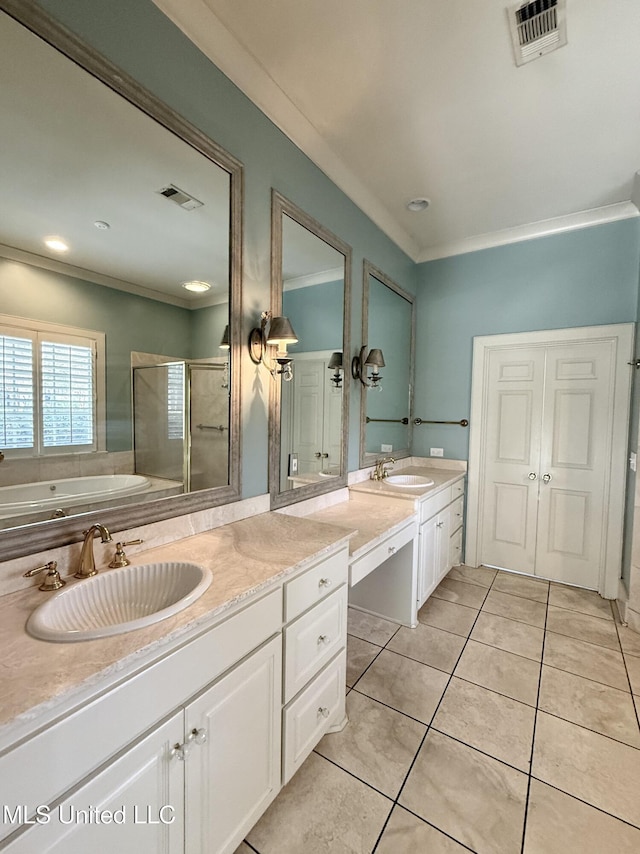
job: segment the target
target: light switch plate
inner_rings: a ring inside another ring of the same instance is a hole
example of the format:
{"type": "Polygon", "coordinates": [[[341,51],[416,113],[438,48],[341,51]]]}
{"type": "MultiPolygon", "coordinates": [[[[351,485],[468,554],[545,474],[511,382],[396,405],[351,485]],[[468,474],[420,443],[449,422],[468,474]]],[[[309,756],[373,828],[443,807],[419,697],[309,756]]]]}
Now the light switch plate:
{"type": "Polygon", "coordinates": [[[443,448],[430,448],[430,456],[435,457],[443,457],[443,448]]]}

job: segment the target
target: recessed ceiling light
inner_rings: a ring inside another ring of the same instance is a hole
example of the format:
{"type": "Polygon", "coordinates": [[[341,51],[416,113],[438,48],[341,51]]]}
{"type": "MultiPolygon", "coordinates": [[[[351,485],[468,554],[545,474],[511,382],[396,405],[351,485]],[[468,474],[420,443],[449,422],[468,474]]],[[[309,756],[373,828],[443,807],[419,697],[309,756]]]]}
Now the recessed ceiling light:
{"type": "Polygon", "coordinates": [[[187,290],[193,292],[198,293],[202,293],[207,291],[212,287],[209,283],[202,281],[195,280],[193,281],[182,282],[182,287],[187,290]]]}
{"type": "Polygon", "coordinates": [[[64,252],[68,251],[69,247],[67,243],[59,237],[55,236],[52,236],[45,238],[44,242],[47,247],[52,250],[58,252],[64,252]]]}
{"type": "Polygon", "coordinates": [[[408,210],[414,212],[420,212],[425,210],[429,207],[431,203],[429,198],[424,197],[418,197],[409,201],[406,205],[408,210]]]}

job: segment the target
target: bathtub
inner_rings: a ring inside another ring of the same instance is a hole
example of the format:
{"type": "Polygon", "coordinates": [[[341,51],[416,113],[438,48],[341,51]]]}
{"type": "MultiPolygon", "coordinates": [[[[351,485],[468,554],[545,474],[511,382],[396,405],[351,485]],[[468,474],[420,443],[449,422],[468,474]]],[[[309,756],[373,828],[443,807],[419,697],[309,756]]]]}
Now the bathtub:
{"type": "Polygon", "coordinates": [[[139,475],[101,475],[45,481],[40,483],[29,483],[0,487],[0,519],[26,513],[64,508],[131,495],[148,490],[152,484],[147,477],[139,475]]]}

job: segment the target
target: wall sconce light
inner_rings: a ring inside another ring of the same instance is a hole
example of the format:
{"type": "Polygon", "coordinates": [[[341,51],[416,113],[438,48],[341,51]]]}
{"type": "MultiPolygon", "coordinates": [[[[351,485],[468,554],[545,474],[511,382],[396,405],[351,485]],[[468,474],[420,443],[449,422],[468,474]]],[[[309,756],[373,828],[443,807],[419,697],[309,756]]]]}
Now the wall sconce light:
{"type": "Polygon", "coordinates": [[[379,368],[384,367],[385,363],[382,350],[377,348],[372,348],[369,352],[365,359],[367,347],[363,345],[359,354],[352,359],[351,368],[353,379],[359,379],[364,386],[374,388],[381,390],[381,384],[382,377],[379,372],[379,368]],[[368,372],[368,368],[371,368],[371,373],[368,372]]]}
{"type": "Polygon", "coordinates": [[[343,356],[342,352],[337,351],[332,353],[328,365],[328,369],[334,371],[333,375],[330,377],[330,381],[335,384],[336,388],[342,388],[342,379],[341,372],[343,369],[343,356]]]}
{"type": "Polygon", "coordinates": [[[298,339],[288,318],[284,316],[273,317],[271,311],[266,311],[261,313],[261,325],[251,330],[249,337],[249,353],[254,364],[264,363],[274,378],[280,374],[285,382],[293,379],[292,357],[287,354],[287,345],[297,343],[298,339]],[[276,346],[275,364],[267,362],[267,346],[276,346]],[[269,330],[267,335],[266,328],[269,322],[269,330]]]}

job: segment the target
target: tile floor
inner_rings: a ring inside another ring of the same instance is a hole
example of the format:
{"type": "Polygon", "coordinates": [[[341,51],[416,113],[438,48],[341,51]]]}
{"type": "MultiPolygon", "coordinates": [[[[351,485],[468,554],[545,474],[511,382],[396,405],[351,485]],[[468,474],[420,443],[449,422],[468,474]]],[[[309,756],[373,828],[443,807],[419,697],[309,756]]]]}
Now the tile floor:
{"type": "Polygon", "coordinates": [[[592,593],[485,568],[461,567],[454,568],[420,611],[418,628],[411,630],[352,610],[349,615],[347,728],[325,737],[235,854],[454,854],[471,850],[483,854],[638,854],[640,847],[640,635],[615,624],[609,603],[592,593]]]}

